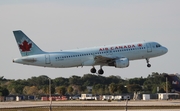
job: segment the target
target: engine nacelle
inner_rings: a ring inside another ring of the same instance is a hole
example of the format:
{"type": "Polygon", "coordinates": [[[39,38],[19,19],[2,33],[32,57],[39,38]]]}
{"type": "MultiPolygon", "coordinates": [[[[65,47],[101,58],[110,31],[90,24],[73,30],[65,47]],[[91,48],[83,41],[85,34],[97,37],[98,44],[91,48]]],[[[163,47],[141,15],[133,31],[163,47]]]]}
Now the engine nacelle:
{"type": "Polygon", "coordinates": [[[126,58],[121,58],[119,59],[114,62],[114,66],[117,68],[124,68],[129,66],[129,60],[126,58]]]}

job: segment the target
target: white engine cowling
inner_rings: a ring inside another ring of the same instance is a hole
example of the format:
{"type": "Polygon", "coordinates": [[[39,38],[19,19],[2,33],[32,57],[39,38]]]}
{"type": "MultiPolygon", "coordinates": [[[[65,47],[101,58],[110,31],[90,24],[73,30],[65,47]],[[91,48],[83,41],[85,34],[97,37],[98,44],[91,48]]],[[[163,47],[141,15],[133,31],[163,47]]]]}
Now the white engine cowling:
{"type": "Polygon", "coordinates": [[[129,60],[126,58],[121,58],[117,60],[114,62],[115,67],[118,68],[124,68],[129,66],[129,60]]]}

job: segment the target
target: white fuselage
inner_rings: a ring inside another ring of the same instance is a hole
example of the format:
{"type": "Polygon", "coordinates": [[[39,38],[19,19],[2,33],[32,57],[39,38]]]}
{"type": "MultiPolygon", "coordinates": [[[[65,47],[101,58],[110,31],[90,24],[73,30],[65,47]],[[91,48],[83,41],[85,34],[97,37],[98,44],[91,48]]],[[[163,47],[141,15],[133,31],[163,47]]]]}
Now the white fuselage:
{"type": "Polygon", "coordinates": [[[164,47],[155,42],[137,42],[139,43],[120,44],[116,45],[112,45],[97,47],[88,48],[80,49],[69,50],[57,52],[47,52],[43,54],[25,56],[21,58],[14,59],[13,62],[30,65],[41,66],[46,67],[65,68],[71,67],[86,66],[94,66],[96,65],[107,66],[109,65],[105,62],[98,62],[93,59],[97,56],[100,56],[108,58],[117,59],[122,58],[126,58],[129,60],[148,59],[154,57],[160,56],[168,52],[167,48],[164,47]]]}

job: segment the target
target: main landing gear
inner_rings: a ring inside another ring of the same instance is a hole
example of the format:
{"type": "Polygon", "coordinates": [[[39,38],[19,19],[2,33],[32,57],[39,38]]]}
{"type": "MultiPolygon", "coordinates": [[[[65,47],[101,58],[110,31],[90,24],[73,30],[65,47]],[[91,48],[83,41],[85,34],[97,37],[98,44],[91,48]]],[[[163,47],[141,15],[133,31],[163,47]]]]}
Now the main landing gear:
{"type": "Polygon", "coordinates": [[[149,64],[149,58],[146,58],[147,66],[148,67],[150,68],[151,66],[151,64],[149,64]]]}
{"type": "Polygon", "coordinates": [[[92,72],[90,73],[96,73],[96,70],[94,66],[90,71],[92,72]]]}
{"type": "MultiPolygon", "coordinates": [[[[102,68],[102,65],[98,71],[98,74],[102,75],[103,73],[104,75],[104,72],[102,68]]],[[[92,72],[90,73],[96,73],[96,70],[94,66],[90,71],[92,72]]]]}

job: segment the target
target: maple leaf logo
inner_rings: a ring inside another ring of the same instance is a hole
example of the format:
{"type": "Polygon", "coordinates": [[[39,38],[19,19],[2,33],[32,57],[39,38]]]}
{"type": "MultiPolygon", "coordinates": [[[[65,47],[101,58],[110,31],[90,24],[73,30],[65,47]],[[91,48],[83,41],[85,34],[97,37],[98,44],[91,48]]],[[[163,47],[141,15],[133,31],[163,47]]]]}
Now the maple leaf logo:
{"type": "Polygon", "coordinates": [[[142,47],[142,44],[138,44],[139,47],[142,47]]]}
{"type": "Polygon", "coordinates": [[[23,44],[19,44],[19,48],[20,48],[22,52],[30,51],[30,50],[32,47],[32,43],[28,43],[25,39],[22,43],[23,44]]]}

